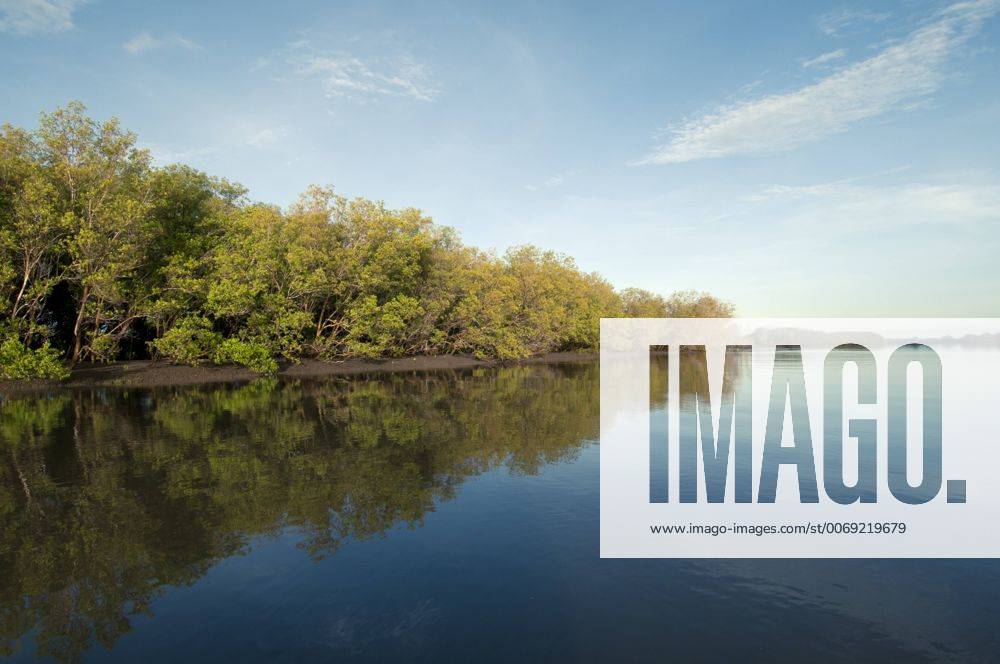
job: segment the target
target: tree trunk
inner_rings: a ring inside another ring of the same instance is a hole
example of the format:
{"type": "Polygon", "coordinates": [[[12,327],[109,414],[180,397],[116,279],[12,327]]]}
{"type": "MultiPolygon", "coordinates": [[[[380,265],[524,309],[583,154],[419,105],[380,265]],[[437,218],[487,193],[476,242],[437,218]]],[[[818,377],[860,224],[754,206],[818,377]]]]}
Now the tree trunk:
{"type": "Polygon", "coordinates": [[[80,357],[82,336],[81,328],[85,309],[85,304],[89,298],[89,294],[85,288],[80,303],[73,331],[74,342],[73,349],[73,353],[70,362],[71,369],[77,363],[80,357]]]}
{"type": "Polygon", "coordinates": [[[30,270],[25,260],[22,282],[14,303],[11,313],[11,318],[16,317],[17,312],[29,279],[30,270]]]}

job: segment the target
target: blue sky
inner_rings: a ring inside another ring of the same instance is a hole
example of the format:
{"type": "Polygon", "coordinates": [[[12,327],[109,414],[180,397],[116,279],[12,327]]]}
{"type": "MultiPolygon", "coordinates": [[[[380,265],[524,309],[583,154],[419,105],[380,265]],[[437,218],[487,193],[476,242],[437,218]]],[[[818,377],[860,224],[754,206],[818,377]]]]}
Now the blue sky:
{"type": "Polygon", "coordinates": [[[383,199],[391,206],[417,206],[476,246],[498,248],[529,242],[568,253],[620,286],[634,285],[665,293],[686,287],[707,290],[734,301],[741,315],[1000,315],[1000,1],[875,3],[801,2],[634,3],[118,2],[111,0],[0,0],[0,120],[33,127],[39,111],[81,99],[96,117],[118,116],[160,163],[178,160],[247,185],[254,199],[287,204],[310,183],[331,184],[343,195],[383,199]]]}

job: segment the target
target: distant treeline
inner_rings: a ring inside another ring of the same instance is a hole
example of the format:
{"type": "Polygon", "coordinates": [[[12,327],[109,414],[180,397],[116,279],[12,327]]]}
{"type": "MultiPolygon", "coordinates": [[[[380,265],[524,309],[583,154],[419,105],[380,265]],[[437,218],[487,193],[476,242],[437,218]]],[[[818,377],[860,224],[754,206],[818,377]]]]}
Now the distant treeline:
{"type": "Polygon", "coordinates": [[[244,187],[181,165],[153,167],[148,154],[115,119],[100,123],[88,117],[82,104],[75,103],[43,115],[35,131],[4,124],[0,133],[0,373],[9,378],[63,376],[69,363],[154,357],[182,363],[239,363],[263,372],[274,371],[279,359],[395,356],[460,353],[503,359],[597,347],[600,317],[729,316],[733,307],[708,295],[687,291],[664,297],[639,289],[616,290],[601,275],[581,271],[569,257],[530,246],[514,247],[501,256],[463,245],[454,230],[434,224],[417,209],[392,210],[373,200],[343,198],[327,188],[311,187],[288,209],[250,201],[244,187]]]}

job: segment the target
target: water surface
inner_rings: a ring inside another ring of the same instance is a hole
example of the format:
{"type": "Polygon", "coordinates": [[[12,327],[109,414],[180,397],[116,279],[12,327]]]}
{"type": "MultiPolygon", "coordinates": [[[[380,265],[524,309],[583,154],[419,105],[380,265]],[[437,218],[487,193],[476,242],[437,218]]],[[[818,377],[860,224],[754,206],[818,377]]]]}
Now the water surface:
{"type": "Polygon", "coordinates": [[[465,371],[163,389],[75,391],[7,400],[0,408],[0,653],[18,660],[173,661],[184,659],[385,661],[613,661],[828,660],[990,661],[1000,647],[1000,564],[990,561],[759,561],[599,560],[598,555],[598,369],[594,363],[465,371]]]}

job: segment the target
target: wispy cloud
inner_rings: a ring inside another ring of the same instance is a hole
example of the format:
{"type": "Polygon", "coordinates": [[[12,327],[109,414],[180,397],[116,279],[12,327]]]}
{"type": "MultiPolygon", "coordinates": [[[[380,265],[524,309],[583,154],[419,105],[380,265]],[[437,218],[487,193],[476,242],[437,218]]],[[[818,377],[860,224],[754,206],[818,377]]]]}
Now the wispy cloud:
{"type": "Polygon", "coordinates": [[[838,36],[846,31],[850,31],[864,25],[874,23],[880,23],[891,17],[891,13],[880,13],[849,8],[842,8],[826,13],[820,16],[817,23],[821,31],[831,36],[838,36]]]}
{"type": "Polygon", "coordinates": [[[280,140],[288,135],[288,129],[283,126],[268,127],[250,124],[244,124],[239,129],[235,143],[253,148],[265,148],[277,144],[280,140]]]}
{"type": "Polygon", "coordinates": [[[220,131],[215,140],[196,147],[187,148],[153,143],[145,144],[144,148],[148,150],[153,161],[159,165],[178,163],[203,163],[221,155],[234,154],[249,154],[256,151],[266,151],[271,154],[282,154],[282,140],[289,136],[289,128],[283,125],[268,125],[261,122],[248,120],[240,122],[227,121],[226,130],[220,131]]]}
{"type": "Polygon", "coordinates": [[[976,33],[984,20],[996,13],[1000,0],[973,0],[956,4],[940,12],[902,41],[886,47],[874,56],[845,68],[810,85],[788,93],[776,94],[721,107],[670,128],[670,140],[637,163],[646,164],[677,163],[736,154],[756,154],[788,150],[846,130],[860,121],[906,108],[937,91],[946,76],[945,66],[958,47],[976,33]]]}
{"type": "Polygon", "coordinates": [[[577,171],[567,171],[562,173],[558,173],[550,176],[539,185],[533,184],[525,185],[525,189],[529,191],[537,191],[541,189],[550,189],[559,187],[564,184],[567,180],[576,175],[577,171]]]}
{"type": "Polygon", "coordinates": [[[199,161],[207,157],[213,157],[223,152],[223,145],[210,145],[187,149],[176,149],[158,144],[146,144],[142,147],[148,151],[151,158],[154,163],[161,166],[178,163],[189,163],[193,161],[199,161]]]}
{"type": "Polygon", "coordinates": [[[775,185],[746,198],[748,202],[780,207],[785,213],[775,213],[774,217],[782,217],[793,226],[815,225],[823,227],[825,232],[872,231],[895,227],[901,228],[924,225],[995,223],[1000,221],[1000,185],[994,182],[910,182],[885,185],[862,184],[853,179],[800,186],[775,185]]]}
{"type": "Polygon", "coordinates": [[[195,42],[176,33],[158,37],[146,31],[141,31],[123,44],[121,48],[133,55],[168,48],[178,48],[190,51],[196,51],[201,50],[201,46],[195,42]]]}
{"type": "Polygon", "coordinates": [[[801,63],[802,67],[807,68],[815,67],[819,66],[843,59],[846,54],[846,49],[837,49],[837,50],[824,53],[813,58],[804,60],[801,63]]]}
{"type": "Polygon", "coordinates": [[[87,1],[85,0],[0,0],[0,31],[11,32],[19,34],[34,34],[63,32],[74,28],[73,13],[87,1]]]}
{"type": "Polygon", "coordinates": [[[360,101],[380,97],[403,97],[427,102],[432,101],[439,95],[440,91],[433,81],[428,66],[406,53],[386,58],[366,58],[346,53],[319,53],[308,40],[290,44],[288,60],[297,75],[317,80],[328,97],[347,98],[360,101]]]}

